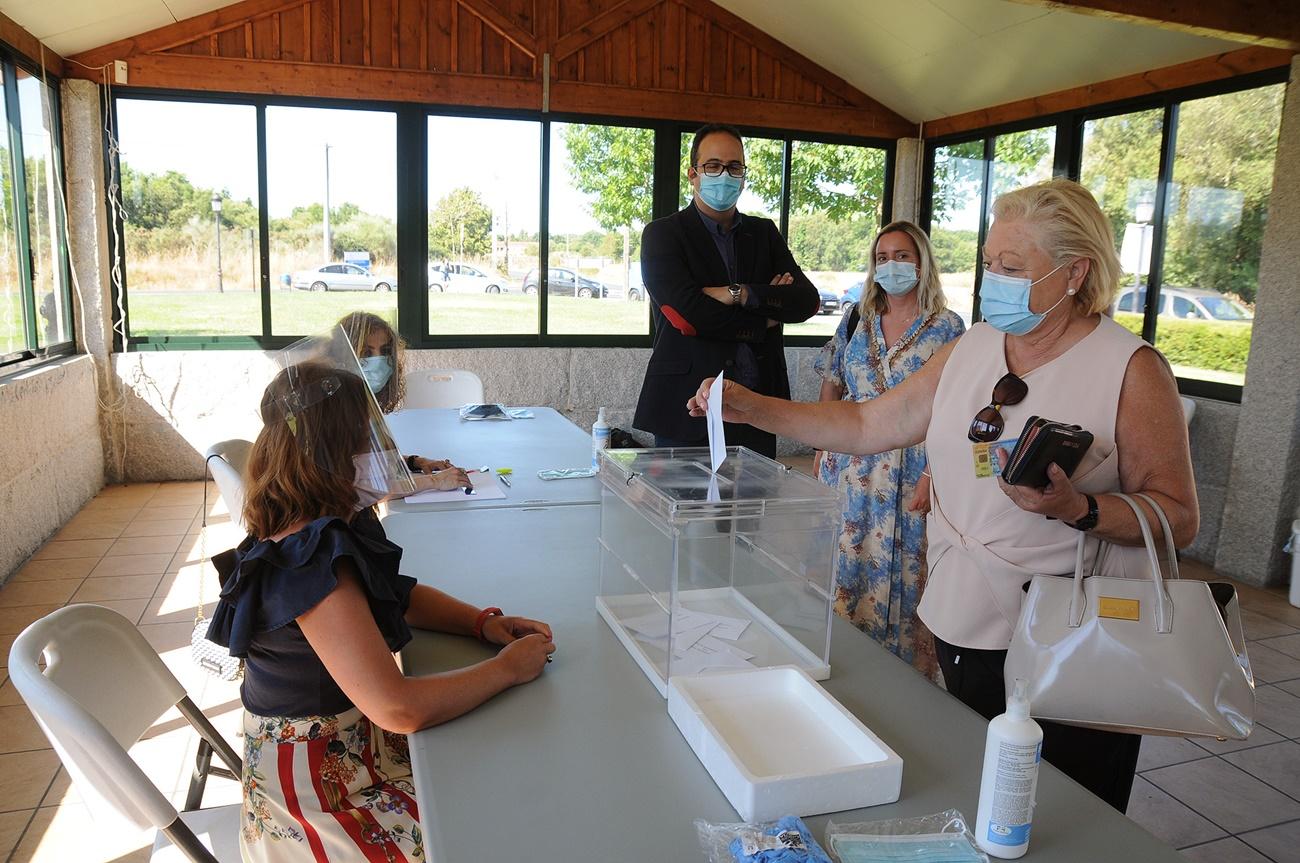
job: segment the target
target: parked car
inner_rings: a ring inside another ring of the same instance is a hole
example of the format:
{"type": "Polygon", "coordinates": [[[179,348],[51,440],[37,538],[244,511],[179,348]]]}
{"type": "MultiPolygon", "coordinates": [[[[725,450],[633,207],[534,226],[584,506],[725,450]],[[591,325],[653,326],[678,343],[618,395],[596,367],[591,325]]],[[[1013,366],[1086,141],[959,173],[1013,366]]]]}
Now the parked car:
{"type": "Polygon", "coordinates": [[[846,309],[851,305],[856,305],[860,300],[865,280],[861,280],[850,286],[841,296],[839,302],[839,307],[842,311],[846,309]]]}
{"type": "MultiPolygon", "coordinates": [[[[1246,321],[1253,319],[1253,313],[1243,305],[1218,292],[1208,289],[1165,286],[1160,290],[1158,316],[1195,320],[1246,321]]],[[[1129,288],[1121,293],[1117,302],[1117,311],[1142,314],[1146,309],[1146,288],[1133,289],[1129,288]]]]}
{"type": "MultiPolygon", "coordinates": [[[[609,296],[608,288],[601,283],[583,276],[571,269],[551,266],[548,270],[548,295],[569,296],[583,298],[600,298],[609,296]]],[[[523,293],[534,296],[538,290],[538,269],[533,269],[526,274],[522,284],[523,293]]]]}
{"type": "Polygon", "coordinates": [[[429,264],[429,279],[430,289],[448,292],[500,294],[506,284],[505,279],[495,274],[490,274],[476,267],[462,263],[453,263],[445,266],[429,264]]]}
{"type": "Polygon", "coordinates": [[[820,288],[818,288],[820,300],[820,307],[818,313],[826,315],[835,314],[839,312],[841,308],[839,297],[832,291],[820,288]]]}
{"type": "Polygon", "coordinates": [[[318,291],[353,291],[358,290],[381,291],[391,291],[397,287],[397,281],[395,277],[370,273],[358,266],[351,264],[327,264],[311,270],[295,271],[291,276],[291,284],[296,289],[318,291]]]}

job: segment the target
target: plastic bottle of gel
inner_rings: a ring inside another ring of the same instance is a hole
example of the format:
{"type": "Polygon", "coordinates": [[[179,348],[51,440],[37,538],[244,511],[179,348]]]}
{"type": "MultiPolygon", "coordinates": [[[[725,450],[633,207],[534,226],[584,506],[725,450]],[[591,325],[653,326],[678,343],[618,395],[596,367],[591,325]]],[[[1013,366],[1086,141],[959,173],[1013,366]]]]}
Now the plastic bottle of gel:
{"type": "Polygon", "coordinates": [[[1017,679],[1005,713],[994,718],[990,723],[987,736],[977,818],[974,831],[979,846],[991,856],[1006,859],[1020,858],[1027,852],[1041,756],[1042,729],[1029,715],[1030,706],[1026,698],[1027,680],[1017,679]]]}
{"type": "Polygon", "coordinates": [[[605,419],[605,408],[601,406],[598,410],[598,416],[592,427],[592,470],[599,470],[599,454],[601,450],[608,449],[610,445],[611,432],[610,427],[605,419]]]}

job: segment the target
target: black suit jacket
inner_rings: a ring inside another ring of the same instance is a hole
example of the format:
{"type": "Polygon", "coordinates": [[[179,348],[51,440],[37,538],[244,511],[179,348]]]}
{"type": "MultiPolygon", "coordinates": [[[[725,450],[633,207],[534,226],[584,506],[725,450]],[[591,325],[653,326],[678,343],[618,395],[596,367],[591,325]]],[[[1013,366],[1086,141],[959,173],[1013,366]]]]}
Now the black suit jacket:
{"type": "Polygon", "coordinates": [[[820,306],[819,292],[799,268],[773,221],[764,218],[744,215],[735,231],[737,282],[747,286],[755,301],[746,307],[722,303],[702,293],[704,287],[729,285],[727,266],[693,204],[675,214],[651,222],[644,229],[641,248],[642,279],[653,302],[654,342],[634,420],[635,427],[658,435],[681,439],[703,439],[707,434],[706,420],[688,416],[686,403],[704,379],[722,372],[735,375],[737,346],[747,343],[756,357],[759,375],[756,390],[762,394],[790,398],[781,325],[768,327],[768,319],[794,324],[811,318],[820,306]],[[785,286],[771,286],[771,278],[789,271],[795,282],[785,286]]]}

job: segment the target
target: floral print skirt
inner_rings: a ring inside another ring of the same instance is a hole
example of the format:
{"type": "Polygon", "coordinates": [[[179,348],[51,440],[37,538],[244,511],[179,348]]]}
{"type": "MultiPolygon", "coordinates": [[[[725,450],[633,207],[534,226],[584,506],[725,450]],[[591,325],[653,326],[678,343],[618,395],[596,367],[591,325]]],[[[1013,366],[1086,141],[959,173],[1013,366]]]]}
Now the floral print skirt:
{"type": "Polygon", "coordinates": [[[382,863],[403,863],[426,860],[412,781],[406,736],[381,730],[355,708],[339,715],[292,717],[264,717],[245,712],[241,855],[247,863],[378,861],[382,863]]]}

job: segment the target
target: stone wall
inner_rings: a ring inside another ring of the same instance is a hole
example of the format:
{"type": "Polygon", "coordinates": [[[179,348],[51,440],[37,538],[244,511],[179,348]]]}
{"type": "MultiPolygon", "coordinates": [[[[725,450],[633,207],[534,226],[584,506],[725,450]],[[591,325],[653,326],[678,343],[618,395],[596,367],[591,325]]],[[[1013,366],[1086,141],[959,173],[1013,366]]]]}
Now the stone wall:
{"type": "Polygon", "coordinates": [[[92,360],[87,356],[76,356],[0,379],[0,501],[0,524],[4,524],[0,553],[0,582],[6,579],[88,501],[104,485],[104,463],[92,360]]]}

